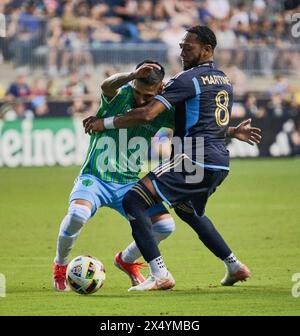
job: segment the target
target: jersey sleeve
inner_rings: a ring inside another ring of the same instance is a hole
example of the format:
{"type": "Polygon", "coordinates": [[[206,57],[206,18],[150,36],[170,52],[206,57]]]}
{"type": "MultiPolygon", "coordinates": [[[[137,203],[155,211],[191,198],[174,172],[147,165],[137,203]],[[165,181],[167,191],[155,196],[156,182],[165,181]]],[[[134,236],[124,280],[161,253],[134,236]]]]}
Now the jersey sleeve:
{"type": "Polygon", "coordinates": [[[182,74],[170,80],[166,85],[166,86],[160,95],[155,96],[155,98],[165,105],[167,109],[172,110],[172,105],[176,105],[174,104],[185,101],[197,95],[198,94],[199,84],[195,77],[192,79],[185,75],[187,74],[182,74]]]}

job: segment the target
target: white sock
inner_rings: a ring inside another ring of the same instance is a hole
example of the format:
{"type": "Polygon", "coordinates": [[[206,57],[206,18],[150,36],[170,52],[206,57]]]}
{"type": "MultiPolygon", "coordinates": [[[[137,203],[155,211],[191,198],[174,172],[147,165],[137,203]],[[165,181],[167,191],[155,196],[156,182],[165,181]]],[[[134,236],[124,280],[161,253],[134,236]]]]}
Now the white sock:
{"type": "MultiPolygon", "coordinates": [[[[163,240],[167,238],[175,229],[175,223],[173,217],[169,217],[158,221],[154,223],[152,227],[154,236],[157,243],[158,244],[163,240]]],[[[137,259],[141,257],[141,253],[134,240],[122,253],[122,260],[127,263],[132,263],[136,261],[137,259]]]]}
{"type": "Polygon", "coordinates": [[[141,253],[136,244],[134,240],[122,253],[121,257],[124,262],[129,263],[134,263],[137,259],[141,257],[141,253]]]}
{"type": "Polygon", "coordinates": [[[71,204],[69,208],[68,213],[65,217],[61,223],[60,229],[57,242],[57,249],[56,256],[54,262],[59,264],[64,265],[68,264],[68,257],[75,242],[78,236],[83,225],[87,222],[91,215],[91,210],[87,206],[76,204],[71,204]]]}
{"type": "Polygon", "coordinates": [[[224,263],[229,273],[235,273],[242,265],[242,264],[236,257],[232,252],[228,257],[223,260],[224,263]]]}
{"type": "Polygon", "coordinates": [[[162,278],[166,277],[168,275],[168,271],[164,262],[162,256],[160,256],[156,258],[149,262],[150,270],[151,270],[151,274],[157,277],[162,278]]]}

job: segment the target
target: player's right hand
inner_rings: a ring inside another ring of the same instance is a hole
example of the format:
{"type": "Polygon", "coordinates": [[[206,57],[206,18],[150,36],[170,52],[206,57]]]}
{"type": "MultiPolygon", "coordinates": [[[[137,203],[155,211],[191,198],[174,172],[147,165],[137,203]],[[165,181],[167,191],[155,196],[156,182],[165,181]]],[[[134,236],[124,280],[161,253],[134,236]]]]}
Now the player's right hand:
{"type": "Polygon", "coordinates": [[[94,116],[91,116],[83,120],[83,125],[85,129],[85,133],[91,134],[95,132],[100,132],[104,131],[104,126],[103,121],[104,120],[94,116]]]}

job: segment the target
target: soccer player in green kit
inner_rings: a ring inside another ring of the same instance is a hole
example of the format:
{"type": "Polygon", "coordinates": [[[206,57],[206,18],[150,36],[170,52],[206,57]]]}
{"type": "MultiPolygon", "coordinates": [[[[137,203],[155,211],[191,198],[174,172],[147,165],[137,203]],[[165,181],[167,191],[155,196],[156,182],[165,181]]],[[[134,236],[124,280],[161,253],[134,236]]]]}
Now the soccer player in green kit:
{"type": "MultiPolygon", "coordinates": [[[[139,179],[140,168],[148,153],[144,153],[144,159],[141,151],[131,147],[129,142],[139,137],[144,138],[149,149],[153,137],[161,132],[164,136],[168,135],[171,137],[174,126],[173,113],[167,110],[150,123],[126,130],[121,130],[126,138],[122,139],[120,131],[115,129],[91,135],[90,143],[84,163],[70,195],[68,212],[61,224],[58,237],[56,257],[54,261],[53,270],[54,288],[60,291],[68,291],[69,287],[66,281],[66,270],[68,262],[68,257],[75,242],[83,226],[96,212],[98,208],[105,206],[115,209],[126,218],[122,205],[123,196],[139,179]]],[[[136,70],[131,73],[122,73],[114,75],[104,81],[101,86],[102,91],[101,104],[96,117],[88,118],[97,118],[109,117],[124,114],[133,107],[139,107],[146,104],[163,89],[164,68],[156,62],[150,61],[144,61],[137,66],[136,70]]],[[[117,254],[115,258],[115,265],[127,274],[131,280],[133,286],[140,284],[144,281],[144,276],[140,273],[141,263],[135,262],[141,255],[136,243],[132,242],[124,251],[117,254]]],[[[175,230],[175,222],[163,205],[159,204],[148,210],[153,224],[153,231],[155,238],[158,243],[168,237],[175,230]]],[[[251,132],[249,119],[236,127],[231,128],[230,135],[248,143],[251,132]]]]}

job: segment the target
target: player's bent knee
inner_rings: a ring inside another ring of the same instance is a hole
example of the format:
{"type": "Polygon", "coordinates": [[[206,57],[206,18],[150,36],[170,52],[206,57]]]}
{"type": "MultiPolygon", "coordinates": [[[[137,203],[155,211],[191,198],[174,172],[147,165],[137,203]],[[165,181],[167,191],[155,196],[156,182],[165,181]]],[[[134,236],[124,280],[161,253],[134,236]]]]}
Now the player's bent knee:
{"type": "Polygon", "coordinates": [[[164,239],[174,232],[175,228],[175,223],[174,219],[170,216],[166,218],[165,218],[154,223],[153,224],[153,232],[160,236],[161,239],[164,239]]]}
{"type": "Polygon", "coordinates": [[[82,205],[87,207],[91,210],[92,210],[93,206],[91,202],[83,199],[76,199],[72,201],[71,205],[78,204],[78,205],[82,205]]]}
{"type": "Polygon", "coordinates": [[[75,221],[83,223],[83,224],[87,222],[91,216],[91,210],[88,206],[74,203],[69,206],[68,213],[68,214],[74,222],[75,221]]]}
{"type": "Polygon", "coordinates": [[[62,224],[60,235],[71,236],[73,236],[79,233],[79,232],[84,224],[90,219],[91,215],[91,209],[87,206],[74,203],[72,203],[69,207],[67,216],[65,218],[62,224]]]}

